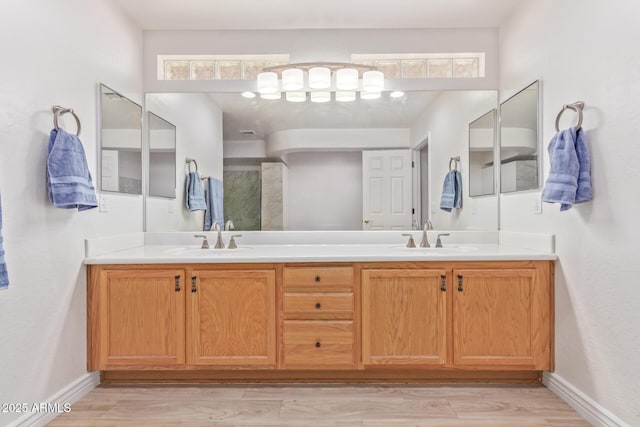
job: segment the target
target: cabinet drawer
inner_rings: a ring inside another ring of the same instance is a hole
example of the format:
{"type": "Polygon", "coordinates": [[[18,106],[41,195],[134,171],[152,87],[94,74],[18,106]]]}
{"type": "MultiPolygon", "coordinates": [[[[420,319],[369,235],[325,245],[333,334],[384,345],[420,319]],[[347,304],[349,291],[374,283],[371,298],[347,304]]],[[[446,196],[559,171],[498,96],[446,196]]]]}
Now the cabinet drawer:
{"type": "Polygon", "coordinates": [[[283,340],[282,367],[286,369],[354,369],[354,337],[352,321],[285,321],[283,329],[283,340]]]}
{"type": "Polygon", "coordinates": [[[354,276],[352,267],[288,267],[284,269],[284,287],[285,291],[331,292],[334,291],[352,291],[354,276]]]}
{"type": "Polygon", "coordinates": [[[283,299],[283,310],[285,319],[321,319],[330,320],[353,319],[354,301],[353,293],[285,293],[283,299]]]}

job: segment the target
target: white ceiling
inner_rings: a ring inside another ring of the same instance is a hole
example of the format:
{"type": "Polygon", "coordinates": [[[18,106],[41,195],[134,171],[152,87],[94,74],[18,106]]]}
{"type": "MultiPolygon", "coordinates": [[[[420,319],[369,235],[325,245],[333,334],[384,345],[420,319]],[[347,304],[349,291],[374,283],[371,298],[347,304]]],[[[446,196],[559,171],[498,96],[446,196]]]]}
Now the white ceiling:
{"type": "Polygon", "coordinates": [[[403,98],[391,99],[386,92],[379,100],[359,100],[346,103],[333,101],[326,103],[294,103],[283,100],[277,101],[269,101],[258,98],[246,99],[235,93],[217,93],[209,94],[215,104],[219,106],[223,112],[223,140],[240,140],[263,139],[275,132],[291,129],[327,129],[370,128],[409,128],[415,123],[418,117],[437,96],[441,92],[408,92],[403,98]],[[257,136],[243,136],[239,130],[254,130],[257,136]]]}
{"type": "Polygon", "coordinates": [[[145,30],[187,30],[286,29],[332,29],[383,28],[497,28],[524,0],[314,0],[273,0],[267,1],[251,0],[113,0],[145,30]]]}

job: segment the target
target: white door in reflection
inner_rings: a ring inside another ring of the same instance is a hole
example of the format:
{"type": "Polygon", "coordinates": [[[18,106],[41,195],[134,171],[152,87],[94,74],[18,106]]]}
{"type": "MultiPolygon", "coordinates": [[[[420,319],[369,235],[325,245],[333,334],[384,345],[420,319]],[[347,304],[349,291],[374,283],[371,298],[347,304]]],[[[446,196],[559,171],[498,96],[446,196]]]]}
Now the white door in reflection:
{"type": "Polygon", "coordinates": [[[411,150],[382,150],[378,151],[363,151],[363,230],[406,230],[411,229],[412,213],[412,179],[411,150]]]}

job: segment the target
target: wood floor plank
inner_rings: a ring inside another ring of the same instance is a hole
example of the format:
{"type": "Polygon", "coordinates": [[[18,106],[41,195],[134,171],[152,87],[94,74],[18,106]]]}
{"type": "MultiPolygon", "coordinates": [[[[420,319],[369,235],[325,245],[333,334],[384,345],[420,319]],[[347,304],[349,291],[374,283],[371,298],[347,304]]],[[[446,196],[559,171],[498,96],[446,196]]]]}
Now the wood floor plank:
{"type": "Polygon", "coordinates": [[[71,407],[71,412],[62,414],[48,425],[54,427],[140,427],[269,426],[296,427],[383,427],[417,426],[434,427],[585,427],[590,425],[564,402],[543,386],[521,385],[333,385],[198,385],[192,384],[142,385],[101,385],[71,407]]]}

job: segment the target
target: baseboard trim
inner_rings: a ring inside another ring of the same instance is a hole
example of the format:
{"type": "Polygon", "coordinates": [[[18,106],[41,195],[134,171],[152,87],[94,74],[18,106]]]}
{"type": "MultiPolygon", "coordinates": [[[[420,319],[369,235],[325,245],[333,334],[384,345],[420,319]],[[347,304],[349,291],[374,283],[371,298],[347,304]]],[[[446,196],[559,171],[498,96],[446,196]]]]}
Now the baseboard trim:
{"type": "Polygon", "coordinates": [[[600,427],[630,427],[630,425],[622,421],[612,413],[585,394],[579,390],[573,385],[557,374],[544,371],[542,381],[545,386],[569,405],[588,421],[595,426],[600,427]]]}
{"type": "MultiPolygon", "coordinates": [[[[42,403],[57,404],[61,406],[66,403],[73,404],[79,400],[100,384],[100,379],[99,372],[90,372],[85,374],[51,396],[42,403]]],[[[61,414],[54,412],[34,412],[28,413],[13,422],[9,427],[39,427],[44,426],[61,414]]]]}

